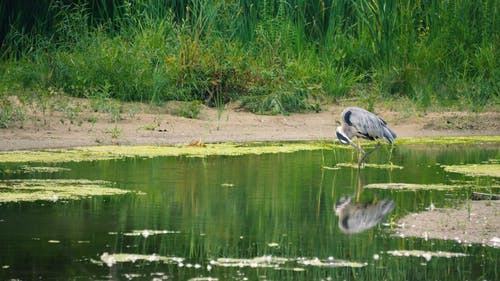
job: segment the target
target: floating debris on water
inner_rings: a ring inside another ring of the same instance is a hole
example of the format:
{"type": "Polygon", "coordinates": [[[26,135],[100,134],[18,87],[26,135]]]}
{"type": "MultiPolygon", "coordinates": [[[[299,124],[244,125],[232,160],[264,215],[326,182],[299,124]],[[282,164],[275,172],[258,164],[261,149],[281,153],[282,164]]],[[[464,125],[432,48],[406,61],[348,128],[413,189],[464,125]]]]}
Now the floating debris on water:
{"type": "Polygon", "coordinates": [[[500,177],[500,164],[496,163],[490,164],[478,164],[456,165],[443,165],[445,172],[459,173],[464,174],[468,176],[483,176],[496,177],[500,177]]]}
{"type": "Polygon", "coordinates": [[[498,237],[492,237],[494,238],[490,239],[490,243],[491,242],[493,247],[497,248],[500,247],[500,238],[498,237]]]}
{"type": "Polygon", "coordinates": [[[48,243],[57,244],[61,242],[58,240],[48,240],[48,243]]]}
{"type": "Polygon", "coordinates": [[[31,173],[55,173],[65,171],[69,171],[72,169],[62,167],[50,166],[34,166],[24,165],[16,169],[12,169],[4,170],[3,172],[7,174],[12,174],[31,173]]]}
{"type": "Polygon", "coordinates": [[[0,203],[9,202],[31,202],[41,200],[45,201],[74,200],[93,196],[112,195],[116,195],[128,193],[130,191],[115,188],[107,187],[111,183],[104,181],[95,181],[80,179],[81,180],[61,179],[27,179],[23,180],[0,180],[0,203]]]}
{"type": "Polygon", "coordinates": [[[268,243],[268,246],[272,248],[276,248],[279,247],[279,244],[274,242],[270,242],[272,243],[268,243]]]}
{"type": "Polygon", "coordinates": [[[325,166],[320,167],[325,170],[338,170],[341,168],[339,167],[335,167],[325,166]]]}
{"type": "Polygon", "coordinates": [[[210,261],[212,265],[224,267],[247,267],[258,268],[256,267],[263,268],[263,267],[270,268],[276,268],[283,264],[289,261],[289,259],[280,257],[266,256],[258,257],[248,259],[240,258],[219,258],[216,260],[210,261]]]}
{"type": "Polygon", "coordinates": [[[336,259],[335,259],[331,257],[325,260],[321,260],[318,258],[306,259],[308,258],[300,258],[296,261],[300,264],[308,266],[325,267],[347,267],[358,268],[363,267],[367,265],[367,263],[353,262],[344,260],[336,259]]]}
{"type": "Polygon", "coordinates": [[[376,184],[369,184],[364,186],[364,188],[373,189],[382,189],[405,190],[445,190],[456,189],[466,187],[463,185],[457,185],[435,184],[422,184],[400,183],[378,183],[376,184]]]}
{"type": "MultiPolygon", "coordinates": [[[[145,238],[146,238],[153,235],[172,234],[176,234],[181,233],[180,231],[166,230],[134,230],[131,232],[129,232],[121,233],[125,236],[142,236],[145,238]]],[[[120,233],[116,232],[108,232],[109,235],[117,235],[120,233]]]]}
{"type": "Polygon", "coordinates": [[[100,256],[100,260],[109,267],[110,267],[117,263],[130,262],[134,263],[137,261],[160,262],[171,264],[180,263],[185,259],[178,257],[170,257],[162,256],[155,254],[148,255],[140,254],[128,254],[124,253],[112,254],[105,252],[100,256]]]}
{"type": "Polygon", "coordinates": [[[221,186],[224,187],[234,187],[235,185],[231,183],[222,183],[221,186]]]}
{"type": "MultiPolygon", "coordinates": [[[[388,169],[403,169],[403,166],[396,165],[392,164],[377,164],[365,163],[360,167],[363,168],[369,168],[388,169]]],[[[356,163],[337,163],[336,166],[337,167],[357,168],[358,168],[358,164],[356,163]]]]}
{"type": "Polygon", "coordinates": [[[396,250],[392,251],[387,251],[387,254],[398,257],[407,257],[411,256],[416,257],[422,257],[426,259],[426,261],[430,261],[432,257],[442,257],[446,258],[463,257],[469,256],[468,254],[451,252],[438,251],[436,252],[431,251],[413,250],[396,250]]]}
{"type": "Polygon", "coordinates": [[[209,263],[212,265],[226,267],[240,267],[263,268],[272,268],[280,270],[305,271],[305,269],[301,267],[284,267],[285,264],[295,262],[300,266],[330,267],[353,267],[355,268],[367,266],[367,263],[352,262],[343,260],[335,259],[331,257],[326,260],[321,260],[318,258],[288,258],[269,256],[262,256],[249,259],[237,258],[220,258],[216,260],[213,260],[209,263]]]}

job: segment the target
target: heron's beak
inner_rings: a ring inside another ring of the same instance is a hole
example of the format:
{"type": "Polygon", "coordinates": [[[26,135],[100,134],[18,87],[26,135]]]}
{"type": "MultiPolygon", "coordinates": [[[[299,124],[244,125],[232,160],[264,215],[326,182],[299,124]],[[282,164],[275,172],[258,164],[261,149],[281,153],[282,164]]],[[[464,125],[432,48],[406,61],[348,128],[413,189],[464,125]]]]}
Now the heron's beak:
{"type": "Polygon", "coordinates": [[[359,150],[358,146],[351,140],[340,132],[338,130],[336,133],[337,137],[341,143],[346,144],[353,146],[356,150],[359,150]]]}

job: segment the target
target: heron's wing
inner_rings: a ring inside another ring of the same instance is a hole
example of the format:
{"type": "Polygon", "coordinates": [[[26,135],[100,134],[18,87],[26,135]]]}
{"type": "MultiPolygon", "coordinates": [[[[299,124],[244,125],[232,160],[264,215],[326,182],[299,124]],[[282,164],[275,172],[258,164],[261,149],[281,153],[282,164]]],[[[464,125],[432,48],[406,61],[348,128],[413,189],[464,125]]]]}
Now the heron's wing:
{"type": "Polygon", "coordinates": [[[372,140],[379,138],[384,140],[388,142],[388,143],[392,143],[396,137],[396,134],[392,130],[387,127],[387,123],[382,119],[376,115],[372,113],[361,108],[353,107],[349,107],[344,110],[342,116],[344,122],[354,131],[353,133],[358,137],[364,138],[372,140]]]}
{"type": "Polygon", "coordinates": [[[379,223],[394,207],[394,201],[390,200],[382,200],[374,204],[357,204],[349,206],[350,208],[345,210],[345,214],[339,222],[339,225],[342,231],[348,233],[356,233],[364,231],[373,227],[379,223]]]}

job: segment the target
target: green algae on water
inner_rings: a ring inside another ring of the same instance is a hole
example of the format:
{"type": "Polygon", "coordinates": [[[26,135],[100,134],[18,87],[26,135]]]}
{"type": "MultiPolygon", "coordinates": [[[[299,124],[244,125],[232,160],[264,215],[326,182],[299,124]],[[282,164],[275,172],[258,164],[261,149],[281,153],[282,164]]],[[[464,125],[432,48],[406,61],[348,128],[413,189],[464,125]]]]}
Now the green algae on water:
{"type": "Polygon", "coordinates": [[[70,169],[69,168],[50,166],[34,166],[24,165],[16,169],[12,169],[4,170],[3,172],[7,174],[13,174],[32,173],[54,173],[66,171],[70,171],[70,169]]]}
{"type": "Polygon", "coordinates": [[[116,195],[128,193],[130,191],[108,187],[110,183],[105,181],[75,180],[49,179],[50,180],[32,179],[26,180],[4,180],[0,181],[0,203],[13,202],[31,202],[40,200],[45,201],[72,200],[94,196],[111,195],[116,195]]]}
{"type": "Polygon", "coordinates": [[[421,138],[398,138],[395,143],[397,145],[414,145],[412,144],[421,145],[464,145],[481,144],[500,143],[500,136],[467,136],[465,137],[443,137],[421,138]]]}
{"type": "Polygon", "coordinates": [[[70,162],[106,160],[118,159],[128,157],[149,157],[172,156],[204,157],[214,155],[235,156],[251,154],[288,153],[309,150],[332,149],[337,146],[332,144],[328,144],[317,142],[296,142],[292,143],[247,143],[243,144],[231,143],[207,144],[203,147],[197,146],[107,146],[79,147],[71,149],[63,150],[17,151],[7,152],[0,152],[0,163],[44,162],[45,163],[70,162]]]}
{"type": "Polygon", "coordinates": [[[446,172],[459,173],[464,174],[468,176],[483,176],[496,177],[500,177],[500,164],[496,163],[494,164],[478,164],[456,165],[447,165],[443,166],[446,172]]]}
{"type": "MultiPolygon", "coordinates": [[[[222,143],[206,144],[202,146],[179,145],[173,146],[101,146],[79,147],[68,149],[52,149],[29,151],[8,151],[0,152],[0,163],[13,163],[36,162],[51,163],[107,160],[118,159],[126,157],[145,157],[178,156],[201,157],[220,155],[229,156],[235,156],[253,154],[286,153],[301,151],[329,149],[352,149],[348,146],[342,145],[335,141],[329,142],[322,141],[320,142],[259,142],[237,143],[222,143]]],[[[500,137],[496,136],[484,136],[480,137],[455,137],[433,138],[405,138],[397,140],[396,145],[419,144],[443,144],[447,145],[462,144],[473,144],[500,143],[500,137]]]]}

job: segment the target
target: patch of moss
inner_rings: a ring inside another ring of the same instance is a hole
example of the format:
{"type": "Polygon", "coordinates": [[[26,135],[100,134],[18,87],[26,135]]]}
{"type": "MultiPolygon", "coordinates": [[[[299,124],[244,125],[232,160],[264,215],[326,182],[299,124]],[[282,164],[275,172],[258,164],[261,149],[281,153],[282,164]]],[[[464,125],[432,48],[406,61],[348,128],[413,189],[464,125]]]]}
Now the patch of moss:
{"type": "Polygon", "coordinates": [[[41,200],[46,201],[69,200],[79,199],[92,196],[109,195],[116,195],[128,193],[130,191],[108,187],[109,182],[101,181],[79,180],[72,180],[52,179],[48,180],[34,179],[26,180],[6,180],[0,181],[0,203],[11,202],[31,202],[41,200]]]}
{"type": "Polygon", "coordinates": [[[445,171],[448,172],[459,173],[464,174],[468,176],[481,176],[500,177],[500,164],[496,163],[494,164],[478,164],[456,165],[449,165],[443,166],[445,171]]]}

